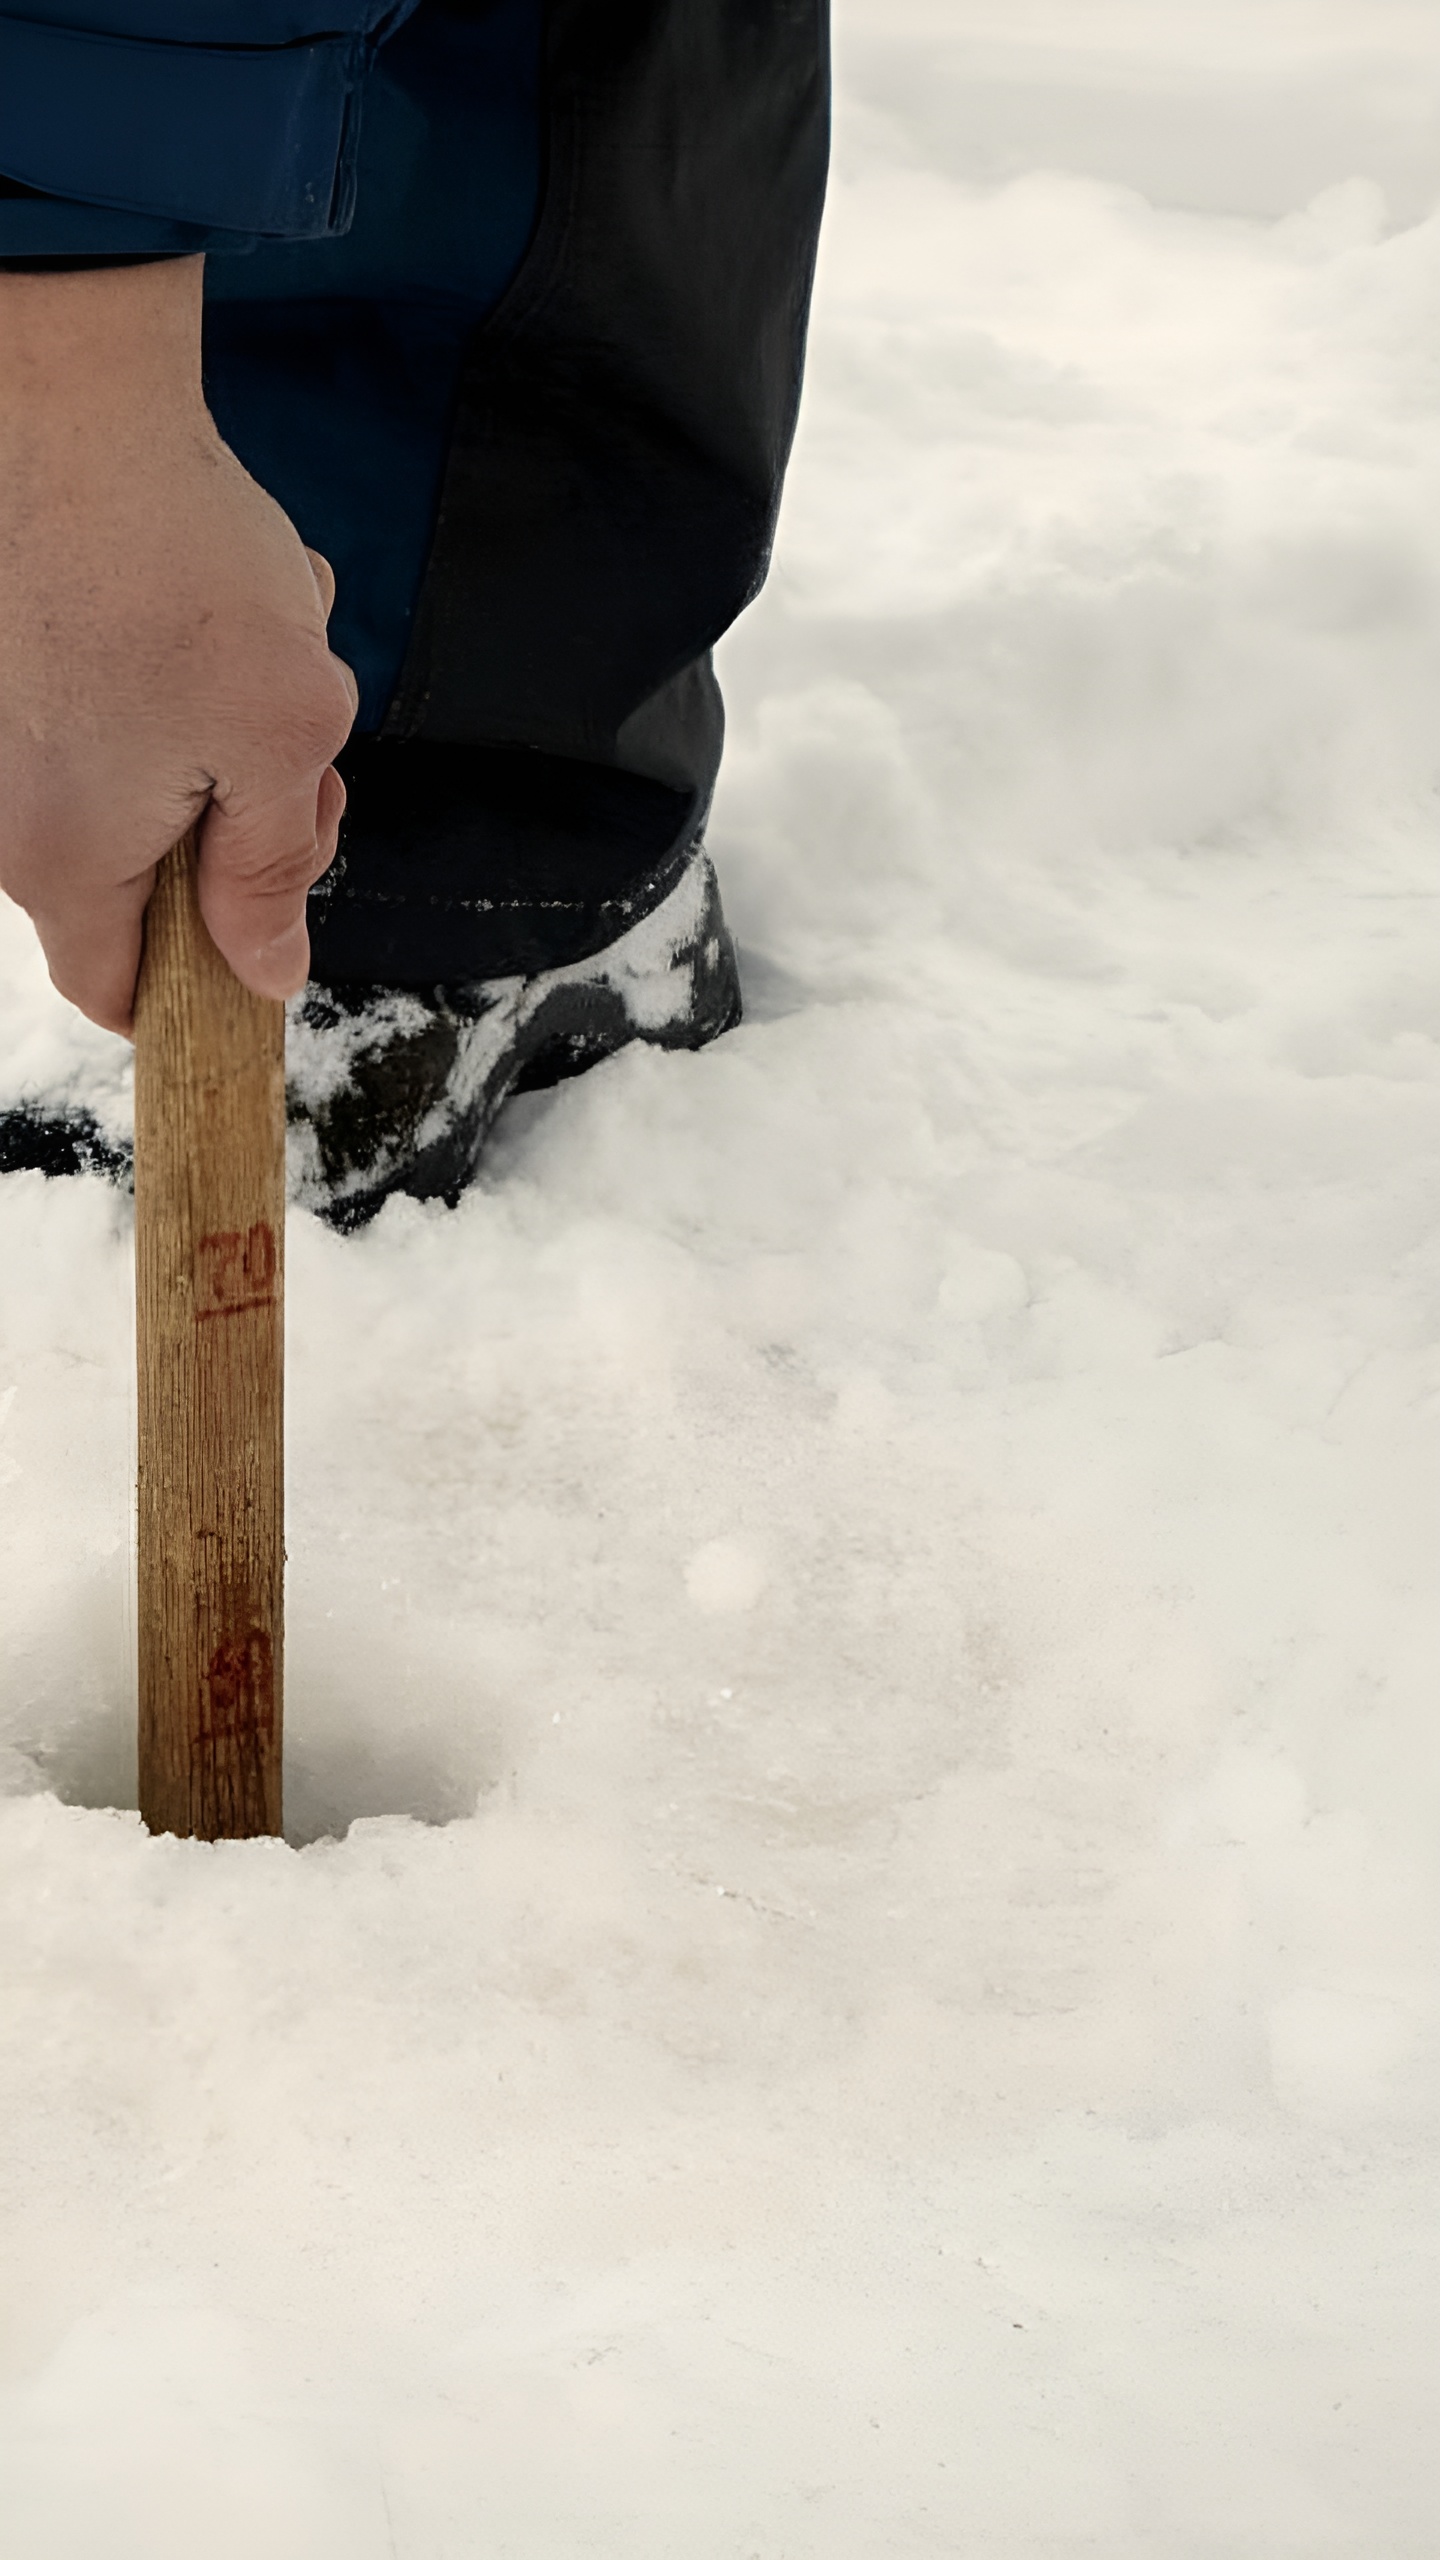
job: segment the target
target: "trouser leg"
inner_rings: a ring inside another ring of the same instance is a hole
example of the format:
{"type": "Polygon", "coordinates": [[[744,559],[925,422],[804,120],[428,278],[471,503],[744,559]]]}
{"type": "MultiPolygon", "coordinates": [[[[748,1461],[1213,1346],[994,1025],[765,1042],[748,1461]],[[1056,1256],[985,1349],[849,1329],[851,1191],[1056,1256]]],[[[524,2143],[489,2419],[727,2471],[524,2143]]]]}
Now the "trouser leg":
{"type": "MultiPolygon", "coordinates": [[[[445,431],[425,444],[433,527],[423,571],[406,595],[399,673],[382,717],[372,703],[344,762],[351,799],[337,872],[313,904],[314,967],[321,981],[422,985],[540,970],[590,955],[667,895],[704,823],[720,757],[722,717],[709,651],[763,581],[797,405],[829,128],[824,0],[552,0],[545,13],[542,184],[530,247],[497,304],[452,337],[424,383],[444,386],[445,431]]],[[[487,17],[435,7],[434,21],[487,17]]]]}

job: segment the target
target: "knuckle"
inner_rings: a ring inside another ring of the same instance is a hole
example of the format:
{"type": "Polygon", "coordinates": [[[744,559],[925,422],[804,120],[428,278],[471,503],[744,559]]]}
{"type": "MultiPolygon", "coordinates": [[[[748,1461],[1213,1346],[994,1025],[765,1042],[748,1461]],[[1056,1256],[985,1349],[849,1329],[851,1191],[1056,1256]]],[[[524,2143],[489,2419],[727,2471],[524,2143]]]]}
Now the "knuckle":
{"type": "Polygon", "coordinates": [[[290,759],[303,770],[327,764],[343,744],[353,723],[353,704],[338,661],[327,657],[309,670],[306,685],[288,704],[286,715],[290,759]]]}
{"type": "Polygon", "coordinates": [[[308,654],[300,666],[272,670],[266,700],[255,707],[252,748],[268,766],[288,774],[303,775],[326,765],[344,743],[353,723],[354,704],[338,661],[323,654],[308,654]]]}

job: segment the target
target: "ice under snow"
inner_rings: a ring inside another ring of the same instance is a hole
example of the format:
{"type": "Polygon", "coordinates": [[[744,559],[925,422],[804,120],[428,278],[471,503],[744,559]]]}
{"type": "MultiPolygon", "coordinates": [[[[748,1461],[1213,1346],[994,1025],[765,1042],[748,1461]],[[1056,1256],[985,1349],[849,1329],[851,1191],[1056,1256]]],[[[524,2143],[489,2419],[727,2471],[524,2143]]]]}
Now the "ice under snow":
{"type": "MultiPolygon", "coordinates": [[[[100,1182],[0,1184],[3,2023],[0,2548],[5,2560],[1427,2560],[1440,2549],[1436,1471],[1440,944],[1440,75],[1431,11],[1394,0],[846,0],[838,161],[806,410],[772,587],[724,652],[734,737],[713,837],[751,995],[745,1028],[694,1059],[635,1053],[510,1113],[481,1188],[453,1215],[398,1204],[356,1242],[291,1225],[290,1843],[150,1841],[133,1813],[129,1209],[100,1182]]],[[[118,1094],[122,1050],[66,1013],[7,913],[0,1084],[118,1094]]]]}

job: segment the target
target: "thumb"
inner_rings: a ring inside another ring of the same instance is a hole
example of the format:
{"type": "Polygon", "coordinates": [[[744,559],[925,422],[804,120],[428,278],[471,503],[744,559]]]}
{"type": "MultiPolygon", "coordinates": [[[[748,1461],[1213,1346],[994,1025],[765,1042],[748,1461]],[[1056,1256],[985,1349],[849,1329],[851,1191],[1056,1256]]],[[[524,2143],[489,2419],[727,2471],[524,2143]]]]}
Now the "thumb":
{"type": "Polygon", "coordinates": [[[338,773],[327,765],[318,778],[295,784],[265,802],[233,809],[212,801],[199,832],[198,896],[201,914],[217,947],[241,981],[259,995],[282,999],[299,991],[308,974],[309,944],[305,918],[306,893],[333,861],[346,791],[338,773]]]}

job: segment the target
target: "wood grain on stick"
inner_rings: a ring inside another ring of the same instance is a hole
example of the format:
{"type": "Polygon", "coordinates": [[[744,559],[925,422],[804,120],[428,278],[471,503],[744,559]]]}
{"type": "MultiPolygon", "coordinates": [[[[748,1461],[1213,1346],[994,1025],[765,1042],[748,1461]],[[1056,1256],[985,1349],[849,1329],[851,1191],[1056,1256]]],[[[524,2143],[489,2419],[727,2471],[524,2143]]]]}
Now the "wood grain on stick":
{"type": "Polygon", "coordinates": [[[243,988],[213,944],[198,911],[194,838],[187,838],[162,863],[148,912],[135,1022],[135,1152],[138,1400],[139,1807],[148,1828],[213,1839],[279,1832],[282,1823],[284,1006],[243,988]]]}

